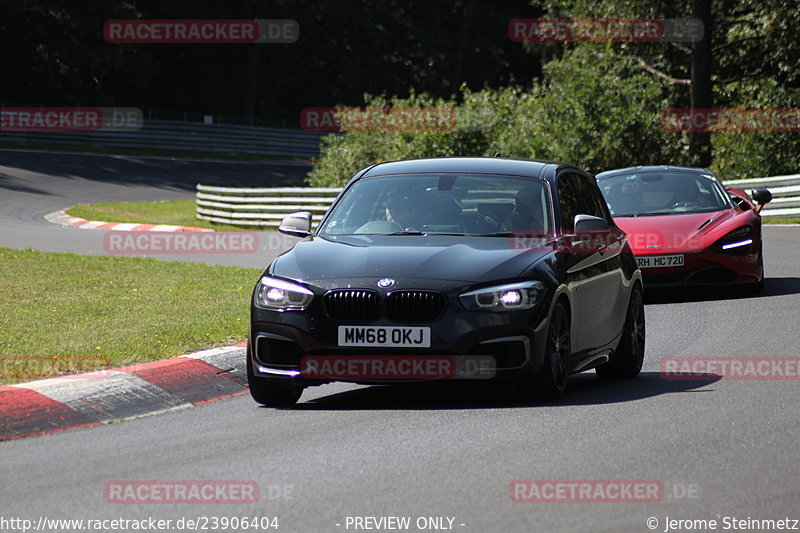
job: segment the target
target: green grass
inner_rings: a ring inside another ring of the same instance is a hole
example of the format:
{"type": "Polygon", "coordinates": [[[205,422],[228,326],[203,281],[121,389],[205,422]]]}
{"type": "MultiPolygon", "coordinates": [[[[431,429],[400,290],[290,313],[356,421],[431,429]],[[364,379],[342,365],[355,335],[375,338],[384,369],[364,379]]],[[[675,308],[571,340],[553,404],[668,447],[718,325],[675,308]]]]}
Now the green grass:
{"type": "Polygon", "coordinates": [[[156,149],[150,148],[117,147],[88,144],[70,144],[35,142],[1,141],[0,145],[1,149],[34,150],[60,152],[90,153],[97,154],[148,157],[167,157],[183,159],[245,161],[293,160],[307,162],[307,159],[288,156],[272,156],[230,152],[156,149]]]}
{"type": "Polygon", "coordinates": [[[195,218],[196,202],[192,199],[185,200],[145,202],[114,202],[78,205],[66,210],[67,214],[89,220],[96,220],[108,222],[151,224],[165,224],[206,228],[228,231],[246,230],[251,231],[260,229],[236,226],[211,222],[195,218]]]}
{"type": "Polygon", "coordinates": [[[800,224],[800,217],[784,217],[780,218],[762,218],[762,222],[766,224],[800,224]]]}
{"type": "Polygon", "coordinates": [[[151,259],[112,257],[90,257],[71,254],[0,248],[0,262],[3,266],[0,287],[0,383],[10,383],[66,373],[73,373],[161,359],[207,348],[245,342],[247,334],[250,294],[261,271],[254,269],[205,265],[197,263],[162,262],[151,259]]]}

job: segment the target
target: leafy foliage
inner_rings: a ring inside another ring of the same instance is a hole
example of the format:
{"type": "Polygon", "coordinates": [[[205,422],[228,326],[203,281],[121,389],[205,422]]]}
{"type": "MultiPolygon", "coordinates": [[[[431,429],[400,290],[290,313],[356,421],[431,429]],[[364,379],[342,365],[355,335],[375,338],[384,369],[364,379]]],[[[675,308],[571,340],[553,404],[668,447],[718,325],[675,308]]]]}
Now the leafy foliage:
{"type": "MultiPolygon", "coordinates": [[[[455,105],[459,117],[454,131],[443,133],[350,132],[330,137],[310,177],[313,185],[341,184],[364,166],[380,161],[430,155],[491,155],[498,151],[504,156],[567,161],[594,171],[644,164],[691,165],[688,133],[664,131],[659,120],[664,109],[689,107],[690,43],[525,43],[525,50],[540,58],[552,58],[543,67],[543,78],[528,85],[473,91],[463,87],[455,105]]],[[[800,46],[792,21],[800,20],[800,4],[791,0],[769,0],[755,4],[741,0],[712,0],[713,23],[710,32],[713,51],[714,108],[799,108],[800,102],[800,46]]],[[[713,160],[711,168],[727,179],[794,173],[800,168],[800,132],[716,132],[712,134],[713,160]]],[[[537,0],[536,4],[553,18],[688,18],[692,12],[692,0],[537,0]]],[[[389,99],[390,105],[411,105],[408,100],[389,99]]],[[[424,102],[428,96],[416,96],[412,102],[424,102]]]]}
{"type": "MultiPolygon", "coordinates": [[[[800,172],[800,131],[763,131],[761,132],[722,132],[714,134],[715,159],[712,168],[724,179],[728,179],[793,174],[800,172]]],[[[741,107],[761,109],[794,109],[795,124],[800,118],[800,88],[781,88],[776,80],[757,83],[751,82],[739,82],[726,85],[726,96],[731,103],[730,107],[741,107]]]]}
{"type": "Polygon", "coordinates": [[[120,105],[160,111],[159,118],[179,118],[211,114],[241,121],[248,117],[256,122],[297,127],[301,109],[308,107],[363,104],[363,92],[407,95],[411,89],[446,97],[453,94],[463,82],[472,87],[502,86],[540,74],[540,61],[506,36],[507,21],[514,17],[536,17],[541,11],[518,0],[459,0],[432,2],[425,0],[243,0],[52,0],[0,0],[0,61],[0,101],[6,106],[120,105]],[[103,26],[108,19],[295,19],[300,27],[300,40],[291,44],[110,44],[103,40],[103,26]]]}
{"type": "Polygon", "coordinates": [[[566,52],[563,58],[550,62],[545,68],[545,81],[535,81],[527,88],[513,87],[473,92],[463,87],[460,105],[422,95],[406,99],[367,99],[375,106],[411,107],[452,105],[458,113],[455,129],[445,132],[376,132],[362,131],[331,135],[326,138],[321,157],[315,163],[310,182],[314,186],[340,186],[361,169],[379,161],[436,156],[490,156],[499,151],[502,156],[567,161],[598,172],[612,167],[682,161],[686,153],[685,142],[681,134],[663,132],[660,126],[660,111],[669,101],[670,91],[662,87],[652,78],[617,61],[601,46],[577,47],[566,52]]]}

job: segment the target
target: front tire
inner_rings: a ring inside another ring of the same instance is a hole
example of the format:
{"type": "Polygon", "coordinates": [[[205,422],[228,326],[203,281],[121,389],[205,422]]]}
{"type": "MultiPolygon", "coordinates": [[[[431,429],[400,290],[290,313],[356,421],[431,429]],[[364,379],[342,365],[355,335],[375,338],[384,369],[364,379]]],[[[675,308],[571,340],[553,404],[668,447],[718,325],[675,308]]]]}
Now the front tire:
{"type": "Polygon", "coordinates": [[[559,398],[566,389],[570,371],[571,346],[569,310],[560,300],[555,305],[549,322],[544,360],[542,368],[536,378],[536,391],[542,398],[551,400],[559,398]]]}
{"type": "Polygon", "coordinates": [[[602,378],[633,378],[639,374],[643,365],[646,333],[644,307],[641,287],[636,283],[631,294],[622,337],[616,351],[613,355],[611,361],[596,368],[597,374],[602,378]]]}
{"type": "Polygon", "coordinates": [[[763,244],[759,247],[758,263],[761,267],[761,277],[759,281],[750,285],[746,286],[745,294],[754,295],[760,294],[763,292],[765,283],[765,273],[763,263],[763,244]]]}
{"type": "Polygon", "coordinates": [[[247,358],[247,374],[250,393],[253,399],[257,402],[268,407],[290,407],[296,404],[303,392],[303,388],[299,388],[283,380],[272,378],[267,378],[255,375],[250,355],[248,353],[247,358]]]}
{"type": "Polygon", "coordinates": [[[763,276],[762,279],[755,283],[744,286],[743,292],[745,296],[753,295],[758,295],[764,292],[764,288],[765,282],[763,276]]]}

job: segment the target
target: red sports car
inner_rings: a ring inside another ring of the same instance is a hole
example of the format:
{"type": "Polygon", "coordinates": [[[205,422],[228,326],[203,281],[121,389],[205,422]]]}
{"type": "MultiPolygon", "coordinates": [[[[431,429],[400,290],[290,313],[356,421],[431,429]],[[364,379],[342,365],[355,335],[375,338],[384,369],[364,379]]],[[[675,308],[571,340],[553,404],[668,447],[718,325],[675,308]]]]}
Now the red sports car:
{"type": "Polygon", "coordinates": [[[771,199],[771,193],[765,189],[753,189],[751,198],[745,191],[726,188],[714,174],[704,169],[664,166],[641,166],[603,172],[596,177],[617,225],[627,234],[647,286],[743,285],[757,292],[763,288],[764,275],[760,211],[771,199]]]}

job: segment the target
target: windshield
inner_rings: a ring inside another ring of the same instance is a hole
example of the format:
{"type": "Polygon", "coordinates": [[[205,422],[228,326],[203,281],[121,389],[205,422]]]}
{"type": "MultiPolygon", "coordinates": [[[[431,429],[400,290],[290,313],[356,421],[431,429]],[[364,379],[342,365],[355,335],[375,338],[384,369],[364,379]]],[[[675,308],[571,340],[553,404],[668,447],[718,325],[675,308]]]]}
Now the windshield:
{"type": "Polygon", "coordinates": [[[650,216],[712,212],[730,208],[730,200],[712,175],[689,172],[663,171],[665,172],[646,172],[617,175],[600,179],[599,184],[614,217],[650,216]]]}
{"type": "Polygon", "coordinates": [[[533,178],[490,175],[448,174],[409,174],[384,176],[362,179],[351,186],[321,226],[319,234],[325,236],[356,234],[401,235],[405,234],[502,235],[516,231],[547,232],[551,226],[551,205],[546,182],[533,178]]]}

